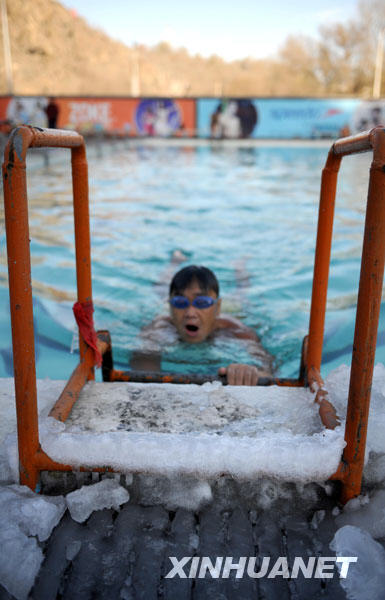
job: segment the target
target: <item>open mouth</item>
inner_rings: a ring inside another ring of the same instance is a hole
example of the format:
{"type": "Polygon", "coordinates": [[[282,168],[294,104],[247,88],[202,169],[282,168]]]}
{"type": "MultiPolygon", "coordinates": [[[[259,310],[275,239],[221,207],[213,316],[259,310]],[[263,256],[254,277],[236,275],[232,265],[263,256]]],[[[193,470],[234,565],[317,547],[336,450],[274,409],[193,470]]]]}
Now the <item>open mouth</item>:
{"type": "Polygon", "coordinates": [[[199,327],[198,325],[194,325],[191,323],[187,323],[184,328],[186,337],[192,339],[192,338],[196,338],[199,334],[199,327]]]}

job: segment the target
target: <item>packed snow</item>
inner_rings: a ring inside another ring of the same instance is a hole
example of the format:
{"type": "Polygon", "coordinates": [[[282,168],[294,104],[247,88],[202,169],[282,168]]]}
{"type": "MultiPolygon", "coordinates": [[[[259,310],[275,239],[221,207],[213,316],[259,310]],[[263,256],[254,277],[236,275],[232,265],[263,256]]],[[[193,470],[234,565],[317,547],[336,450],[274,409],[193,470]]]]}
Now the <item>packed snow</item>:
{"type": "MultiPolygon", "coordinates": [[[[264,476],[300,483],[324,482],[337,468],[344,445],[344,423],[350,369],[344,366],[332,372],[326,381],[329,397],[341,418],[341,426],[333,430],[323,429],[313,395],[308,389],[279,387],[257,388],[222,386],[218,383],[209,383],[202,386],[162,384],[104,383],[89,382],[86,386],[65,425],[47,416],[64,385],[64,381],[38,381],[38,395],[40,440],[44,451],[56,461],[81,466],[97,467],[105,464],[124,474],[136,472],[171,477],[181,473],[204,481],[224,473],[244,480],[264,476]]],[[[385,366],[376,365],[374,374],[367,444],[367,461],[364,476],[371,486],[385,477],[385,413],[383,409],[385,390],[385,366]]],[[[16,424],[12,379],[3,379],[0,397],[1,424],[0,435],[0,480],[9,483],[18,482],[16,424]]]]}
{"type": "MultiPolygon", "coordinates": [[[[308,389],[272,387],[268,388],[224,387],[217,383],[209,383],[202,386],[165,384],[93,383],[86,385],[66,425],[47,417],[47,401],[41,401],[44,407],[40,414],[40,441],[45,452],[55,460],[78,467],[84,465],[91,467],[107,465],[122,473],[139,472],[168,475],[183,473],[207,478],[226,473],[242,478],[270,475],[290,481],[324,481],[336,470],[344,444],[342,427],[332,431],[322,427],[313,395],[308,389]]],[[[17,460],[16,437],[7,439],[5,462],[13,480],[17,480],[17,460]]],[[[39,395],[45,397],[47,388],[43,385],[39,395]]]]}
{"type": "MultiPolygon", "coordinates": [[[[92,467],[107,465],[122,473],[142,472],[170,476],[183,473],[206,479],[222,473],[245,479],[265,475],[296,482],[325,481],[337,468],[344,445],[344,421],[350,369],[344,366],[335,371],[325,380],[330,398],[343,422],[335,431],[323,429],[312,393],[308,389],[279,387],[257,388],[222,386],[218,383],[209,383],[202,386],[165,384],[99,383],[91,382],[85,387],[66,425],[47,417],[65,382],[38,381],[38,392],[40,439],[43,448],[55,461],[92,467]]],[[[382,480],[385,474],[385,412],[383,408],[385,389],[385,367],[377,364],[374,373],[367,446],[368,463],[364,473],[370,483],[382,480]]],[[[17,482],[17,448],[15,432],[15,410],[12,398],[12,380],[4,378],[0,399],[3,426],[0,431],[2,438],[0,453],[1,481],[17,482]]]]}
{"type": "Polygon", "coordinates": [[[95,433],[102,433],[119,431],[140,433],[144,432],[173,433],[183,434],[192,433],[206,433],[239,437],[244,436],[258,437],[262,434],[287,430],[294,434],[311,434],[319,432],[322,428],[318,414],[318,407],[312,402],[314,398],[309,390],[303,388],[265,387],[250,388],[239,386],[223,386],[218,382],[199,385],[108,383],[89,382],[82,391],[78,400],[66,424],[66,431],[91,431],[95,433]]]}

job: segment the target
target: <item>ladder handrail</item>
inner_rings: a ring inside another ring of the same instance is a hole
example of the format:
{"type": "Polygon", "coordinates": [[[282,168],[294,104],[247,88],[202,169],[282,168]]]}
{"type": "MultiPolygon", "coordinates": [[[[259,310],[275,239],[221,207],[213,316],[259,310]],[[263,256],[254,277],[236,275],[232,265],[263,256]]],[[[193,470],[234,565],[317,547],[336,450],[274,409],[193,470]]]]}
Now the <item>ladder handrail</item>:
{"type": "Polygon", "coordinates": [[[339,468],[334,478],[343,482],[341,500],[345,502],[360,494],[364,461],[370,400],[385,261],[385,127],[377,127],[369,131],[338,140],[331,147],[322,175],[311,307],[310,315],[308,349],[305,359],[310,386],[312,382],[312,375],[319,373],[321,364],[332,234],[337,177],[342,157],[372,150],[374,159],[371,164],[362,255],[354,338],[345,435],[346,445],[339,468]]]}
{"type": "MultiPolygon", "coordinates": [[[[40,447],[39,441],[38,424],[35,356],[30,255],[26,171],[26,158],[27,150],[32,147],[62,147],[71,149],[75,231],[76,261],[78,301],[85,302],[92,299],[89,216],[88,201],[88,171],[84,139],[77,132],[51,129],[43,129],[26,126],[19,126],[12,131],[5,150],[3,167],[4,199],[8,262],[15,391],[17,420],[20,476],[20,483],[35,490],[37,484],[38,472],[36,457],[40,447]]],[[[83,362],[87,348],[80,335],[80,357],[83,362]]],[[[86,379],[94,379],[93,366],[87,369],[86,379]]]]}

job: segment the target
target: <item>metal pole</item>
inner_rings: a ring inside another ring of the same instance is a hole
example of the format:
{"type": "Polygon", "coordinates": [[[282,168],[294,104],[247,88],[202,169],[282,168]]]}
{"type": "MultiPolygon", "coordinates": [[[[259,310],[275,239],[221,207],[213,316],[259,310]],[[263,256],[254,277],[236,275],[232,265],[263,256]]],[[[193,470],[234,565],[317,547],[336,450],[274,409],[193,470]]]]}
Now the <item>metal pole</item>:
{"type": "Polygon", "coordinates": [[[29,233],[25,154],[33,139],[33,132],[25,128],[17,128],[12,133],[6,149],[3,168],[5,221],[6,227],[11,318],[13,349],[14,377],[17,419],[20,485],[27,485],[35,491],[39,473],[33,460],[39,446],[34,334],[29,233]]]}
{"type": "Polygon", "coordinates": [[[378,34],[377,48],[375,65],[375,69],[373,87],[373,91],[372,95],[374,99],[380,98],[381,94],[382,70],[383,63],[384,43],[385,29],[381,29],[378,34]]]}
{"type": "MultiPolygon", "coordinates": [[[[55,130],[43,130],[26,126],[22,126],[13,130],[6,148],[3,167],[5,223],[6,227],[13,352],[15,392],[17,419],[20,483],[29,486],[32,490],[36,489],[40,469],[36,462],[39,451],[39,442],[33,316],[29,228],[26,173],[26,155],[29,147],[60,147],[79,148],[80,152],[76,155],[75,164],[80,163],[79,172],[73,177],[86,177],[84,138],[75,132],[55,130]]],[[[87,204],[86,210],[88,215],[87,183],[76,182],[76,198],[79,203],[87,204]]],[[[82,290],[87,298],[90,293],[90,287],[86,285],[82,290]]],[[[86,253],[81,258],[86,259],[86,253]]],[[[87,264],[84,269],[87,274],[87,264]]]]}
{"type": "Polygon", "coordinates": [[[305,358],[308,374],[314,369],[319,372],[321,367],[324,327],[327,297],[329,270],[332,239],[335,199],[338,173],[341,157],[335,155],[332,147],[329,153],[322,175],[318,222],[317,238],[315,256],[313,283],[309,329],[307,356],[305,358]]]}
{"type": "Polygon", "coordinates": [[[6,0],[0,0],[1,4],[2,35],[3,37],[3,49],[6,81],[7,93],[11,95],[13,94],[13,83],[12,64],[10,44],[9,31],[7,12],[6,0]]]}
{"type": "Polygon", "coordinates": [[[141,92],[140,77],[140,69],[139,65],[138,54],[135,46],[132,51],[131,70],[131,97],[139,97],[141,92]]]}
{"type": "MultiPolygon", "coordinates": [[[[73,195],[76,257],[77,287],[77,296],[78,302],[83,303],[92,301],[91,257],[90,250],[91,246],[89,214],[88,185],[88,167],[86,157],[85,145],[72,149],[71,159],[72,165],[73,195]]],[[[87,346],[79,331],[79,346],[81,361],[85,358],[87,346]]],[[[94,380],[94,369],[92,365],[89,369],[87,379],[94,380]]]]}
{"type": "Polygon", "coordinates": [[[378,328],[385,260],[385,174],[383,170],[385,159],[385,134],[382,128],[378,128],[373,135],[373,144],[374,154],[371,168],[362,256],[352,360],[345,437],[347,443],[343,455],[343,463],[348,467],[348,473],[343,482],[342,497],[343,503],[360,494],[362,474],[364,463],[368,419],[378,328]]]}

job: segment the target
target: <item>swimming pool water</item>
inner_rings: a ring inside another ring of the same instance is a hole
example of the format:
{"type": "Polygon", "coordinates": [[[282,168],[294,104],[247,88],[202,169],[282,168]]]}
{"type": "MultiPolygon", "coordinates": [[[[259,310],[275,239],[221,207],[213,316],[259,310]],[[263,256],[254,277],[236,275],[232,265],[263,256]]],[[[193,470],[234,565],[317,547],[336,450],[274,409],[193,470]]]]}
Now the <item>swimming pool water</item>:
{"type": "MultiPolygon", "coordinates": [[[[278,374],[295,377],[299,367],[301,344],[308,327],[320,178],[329,147],[302,145],[241,147],[223,145],[150,147],[137,142],[105,146],[99,154],[89,159],[93,286],[96,327],[111,330],[115,363],[127,367],[133,351],[144,347],[140,329],[166,310],[167,284],[175,269],[170,263],[174,250],[180,250],[186,257],[184,264],[203,264],[215,270],[220,282],[224,311],[238,317],[258,332],[264,345],[275,357],[278,374]]],[[[79,358],[70,351],[75,329],[71,306],[75,300],[75,280],[70,160],[29,169],[28,178],[37,367],[38,377],[67,378],[79,358]]],[[[322,371],[324,375],[340,363],[350,364],[370,155],[365,155],[344,158],[339,179],[322,371]]],[[[193,346],[171,340],[162,346],[162,369],[183,372],[195,371],[215,373],[218,366],[235,361],[254,362],[242,341],[231,341],[193,346]]],[[[4,227],[4,216],[2,211],[0,290],[0,376],[11,375],[11,344],[4,227]]],[[[376,360],[385,361],[385,324],[382,316],[376,360]]]]}

